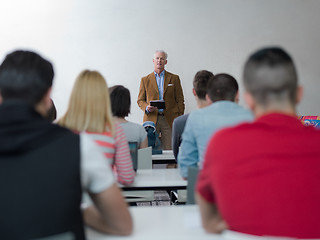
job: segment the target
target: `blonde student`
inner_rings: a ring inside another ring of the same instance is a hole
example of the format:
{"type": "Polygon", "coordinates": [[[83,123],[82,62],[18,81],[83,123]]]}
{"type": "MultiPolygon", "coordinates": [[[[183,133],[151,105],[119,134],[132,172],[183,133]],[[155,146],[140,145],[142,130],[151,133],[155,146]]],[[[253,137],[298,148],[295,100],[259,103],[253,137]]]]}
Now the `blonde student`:
{"type": "Polygon", "coordinates": [[[102,75],[98,71],[83,70],[77,78],[72,91],[67,111],[63,117],[57,123],[76,132],[85,132],[97,143],[110,163],[116,176],[118,182],[125,185],[132,183],[134,181],[135,173],[132,164],[128,143],[123,130],[119,124],[113,122],[113,118],[111,113],[110,98],[107,83],[102,75]]]}

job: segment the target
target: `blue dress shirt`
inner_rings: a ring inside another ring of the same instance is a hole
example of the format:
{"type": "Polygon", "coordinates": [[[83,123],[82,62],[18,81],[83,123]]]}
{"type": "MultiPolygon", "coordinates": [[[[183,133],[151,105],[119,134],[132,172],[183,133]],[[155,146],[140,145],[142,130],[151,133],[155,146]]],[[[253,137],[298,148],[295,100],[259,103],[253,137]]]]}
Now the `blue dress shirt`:
{"type": "Polygon", "coordinates": [[[158,87],[159,93],[159,100],[163,100],[163,94],[164,84],[164,80],[165,70],[163,70],[160,74],[160,75],[155,72],[154,72],[158,87]]]}
{"type": "Polygon", "coordinates": [[[202,109],[198,109],[190,113],[185,126],[182,136],[182,141],[179,153],[178,154],[178,163],[180,170],[181,177],[187,177],[189,167],[195,166],[199,166],[200,170],[202,167],[206,146],[213,134],[222,128],[253,120],[253,115],[250,111],[231,101],[218,101],[202,109]]]}
{"type": "MultiPolygon", "coordinates": [[[[163,96],[164,84],[164,80],[165,70],[164,70],[159,74],[158,74],[155,72],[154,72],[158,88],[159,94],[159,100],[163,100],[163,96]]],[[[163,112],[163,109],[159,109],[158,113],[159,112],[163,112]]],[[[146,112],[150,112],[147,110],[147,106],[146,108],[146,112]]]]}

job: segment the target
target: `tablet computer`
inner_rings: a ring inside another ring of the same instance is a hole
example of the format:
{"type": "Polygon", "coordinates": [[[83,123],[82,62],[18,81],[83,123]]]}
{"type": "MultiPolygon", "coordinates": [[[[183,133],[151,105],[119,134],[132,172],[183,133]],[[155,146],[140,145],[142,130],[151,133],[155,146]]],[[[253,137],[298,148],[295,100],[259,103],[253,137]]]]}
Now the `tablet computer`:
{"type": "Polygon", "coordinates": [[[165,109],[165,101],[163,100],[152,100],[154,101],[150,101],[150,106],[153,106],[158,108],[159,109],[165,109]]]}

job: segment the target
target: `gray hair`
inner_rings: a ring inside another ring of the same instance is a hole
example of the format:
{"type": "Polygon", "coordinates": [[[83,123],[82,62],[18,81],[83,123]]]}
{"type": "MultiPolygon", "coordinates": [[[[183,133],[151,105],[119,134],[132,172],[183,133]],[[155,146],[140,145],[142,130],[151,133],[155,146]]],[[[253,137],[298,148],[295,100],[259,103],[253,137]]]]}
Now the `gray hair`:
{"type": "Polygon", "coordinates": [[[155,59],[155,54],[158,53],[163,53],[165,56],[165,60],[167,60],[168,54],[163,50],[156,50],[154,53],[154,57],[155,59]]]}
{"type": "Polygon", "coordinates": [[[282,49],[278,47],[272,47],[270,48],[265,48],[258,51],[251,55],[247,61],[244,68],[244,74],[243,79],[245,88],[254,98],[259,105],[266,106],[273,103],[278,104],[282,102],[289,102],[294,106],[296,101],[297,81],[297,75],[292,58],[282,49]]]}

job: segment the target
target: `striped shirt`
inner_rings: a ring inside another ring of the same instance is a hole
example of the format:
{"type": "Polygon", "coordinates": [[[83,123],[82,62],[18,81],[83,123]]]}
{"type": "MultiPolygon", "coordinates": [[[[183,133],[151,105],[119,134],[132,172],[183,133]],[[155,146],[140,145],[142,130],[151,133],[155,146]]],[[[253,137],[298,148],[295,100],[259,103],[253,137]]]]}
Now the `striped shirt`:
{"type": "Polygon", "coordinates": [[[99,147],[102,151],[107,159],[109,160],[118,182],[124,185],[130,184],[134,181],[135,173],[133,168],[132,161],[129,148],[128,143],[123,130],[119,124],[115,124],[115,137],[112,136],[111,132],[98,133],[90,132],[86,132],[90,137],[93,140],[97,143],[99,147]]]}

